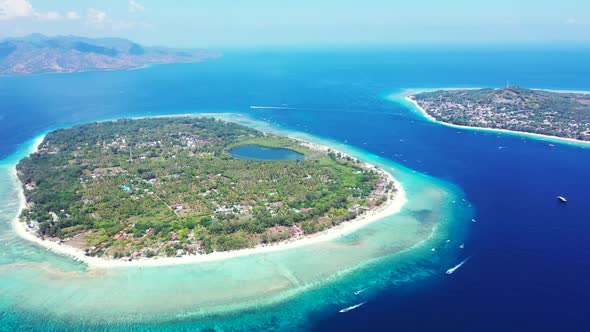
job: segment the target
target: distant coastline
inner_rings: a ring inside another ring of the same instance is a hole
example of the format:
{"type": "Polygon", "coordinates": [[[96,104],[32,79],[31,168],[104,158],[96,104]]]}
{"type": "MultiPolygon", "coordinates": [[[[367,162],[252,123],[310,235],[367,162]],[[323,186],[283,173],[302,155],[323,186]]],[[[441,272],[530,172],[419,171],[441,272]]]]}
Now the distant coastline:
{"type": "Polygon", "coordinates": [[[180,62],[168,63],[164,62],[158,63],[152,63],[140,65],[134,67],[118,68],[110,68],[102,69],[98,68],[94,69],[89,69],[73,71],[48,71],[35,73],[25,74],[0,74],[0,79],[8,78],[36,76],[55,75],[81,74],[88,73],[98,73],[102,72],[106,73],[113,72],[120,72],[142,70],[151,68],[159,66],[172,65],[184,65],[200,63],[204,61],[214,60],[222,57],[222,54],[218,54],[217,56],[208,58],[203,60],[180,62]]]}
{"type": "MultiPolygon", "coordinates": [[[[70,257],[77,261],[85,263],[92,268],[106,268],[177,265],[228,259],[290,249],[312,244],[331,240],[351,233],[373,222],[398,213],[407,202],[407,198],[402,184],[389,173],[370,164],[363,162],[364,167],[379,171],[393,183],[396,191],[382,206],[358,216],[357,218],[345,222],[321,232],[305,235],[298,239],[293,239],[266,245],[259,245],[255,247],[230,251],[215,252],[208,254],[186,255],[179,257],[160,257],[136,259],[131,261],[87,256],[84,250],[61,244],[57,242],[41,238],[29,230],[26,224],[19,220],[21,212],[26,207],[26,200],[22,186],[17,174],[16,165],[19,161],[16,161],[13,170],[14,180],[18,187],[19,207],[17,215],[13,221],[13,228],[20,237],[44,247],[49,250],[61,255],[70,257]]],[[[290,137],[289,138],[303,143],[310,148],[325,151],[329,149],[335,152],[347,156],[346,154],[328,147],[290,137]]],[[[28,155],[35,153],[46,136],[42,135],[35,139],[32,149],[28,155]]],[[[174,117],[183,115],[171,115],[174,117]]],[[[164,115],[156,117],[167,117],[164,115]]],[[[149,116],[141,118],[152,118],[149,116]]]]}
{"type": "Polygon", "coordinates": [[[148,46],[143,46],[132,41],[118,38],[90,38],[75,36],[47,36],[40,34],[34,34],[19,38],[10,38],[1,40],[2,44],[3,55],[0,59],[0,76],[18,76],[54,73],[75,73],[100,71],[130,70],[143,68],[156,64],[168,64],[193,63],[220,57],[221,53],[200,49],[184,49],[148,46]]]}
{"type": "MultiPolygon", "coordinates": [[[[494,133],[500,133],[524,137],[551,142],[552,143],[568,144],[590,148],[590,142],[581,140],[541,134],[503,129],[472,126],[459,125],[438,120],[428,113],[425,109],[420,106],[413,96],[419,93],[443,90],[451,91],[462,90],[471,90],[482,89],[480,88],[474,87],[472,88],[444,88],[422,89],[408,89],[400,93],[391,95],[387,98],[393,101],[401,101],[407,104],[428,121],[454,128],[494,133]]],[[[590,94],[590,91],[540,89],[534,89],[532,90],[546,91],[558,93],[571,93],[590,94]]]]}

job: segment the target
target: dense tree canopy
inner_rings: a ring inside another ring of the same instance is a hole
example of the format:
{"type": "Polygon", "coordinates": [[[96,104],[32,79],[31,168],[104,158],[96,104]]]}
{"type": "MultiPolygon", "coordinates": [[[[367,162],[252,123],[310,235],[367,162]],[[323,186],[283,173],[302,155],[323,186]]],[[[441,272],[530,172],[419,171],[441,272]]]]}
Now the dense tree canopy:
{"type": "Polygon", "coordinates": [[[501,89],[443,90],[418,94],[412,97],[423,109],[438,120],[459,125],[501,129],[540,134],[583,140],[590,140],[590,95],[579,93],[560,93],[548,91],[526,89],[518,86],[509,86],[501,89]]]}
{"type": "Polygon", "coordinates": [[[28,203],[21,217],[42,236],[60,239],[66,243],[85,249],[89,255],[132,258],[140,256],[175,255],[239,249],[265,243],[285,240],[302,234],[316,232],[353,218],[359,213],[383,203],[392,186],[382,174],[366,168],[353,158],[312,149],[301,143],[284,137],[270,135],[235,124],[207,118],[153,118],[88,124],[52,132],[46,136],[38,152],[22,160],[17,167],[28,203]],[[249,160],[234,158],[227,152],[234,147],[249,144],[292,149],[304,155],[303,160],[249,160]]]}

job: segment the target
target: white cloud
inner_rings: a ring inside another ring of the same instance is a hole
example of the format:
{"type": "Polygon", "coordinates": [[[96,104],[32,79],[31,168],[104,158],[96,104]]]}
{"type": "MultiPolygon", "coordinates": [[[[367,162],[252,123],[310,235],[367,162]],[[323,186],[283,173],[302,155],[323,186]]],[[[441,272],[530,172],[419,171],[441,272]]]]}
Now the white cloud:
{"type": "Polygon", "coordinates": [[[105,11],[93,8],[90,8],[87,13],[86,18],[86,25],[92,28],[101,30],[105,29],[116,30],[124,30],[136,28],[143,28],[147,26],[146,24],[141,22],[124,20],[116,19],[111,18],[105,11]]]}
{"type": "Polygon", "coordinates": [[[49,20],[51,21],[58,20],[62,19],[62,15],[60,13],[53,11],[48,11],[50,12],[41,13],[35,12],[34,15],[37,18],[41,20],[49,20]]]}
{"type": "Polygon", "coordinates": [[[569,26],[581,27],[585,28],[590,27],[590,21],[584,20],[581,21],[576,18],[572,17],[572,18],[567,19],[562,23],[569,26]]]}
{"type": "Polygon", "coordinates": [[[65,17],[70,20],[77,20],[81,18],[80,14],[78,12],[72,11],[70,11],[65,14],[65,17]]]}
{"type": "Polygon", "coordinates": [[[576,19],[577,18],[568,18],[570,19],[566,19],[564,23],[567,25],[574,25],[578,23],[576,19]]]}
{"type": "Polygon", "coordinates": [[[77,12],[71,11],[64,14],[54,11],[41,12],[34,9],[31,3],[27,0],[0,0],[0,20],[9,20],[23,18],[35,19],[43,21],[55,21],[64,19],[75,20],[80,18],[80,16],[77,12]]]}
{"type": "Polygon", "coordinates": [[[129,0],[129,12],[134,13],[141,12],[145,11],[145,7],[133,0],[129,0]]]}
{"type": "Polygon", "coordinates": [[[29,17],[34,14],[33,8],[30,2],[26,0],[0,0],[0,20],[7,20],[16,18],[29,17]]]}
{"type": "MultiPolygon", "coordinates": [[[[35,10],[29,0],[0,0],[0,20],[27,19],[42,21],[51,21],[66,20],[75,21],[83,18],[79,12],[75,11],[69,11],[61,13],[56,11],[50,11],[42,12],[35,10]]],[[[147,26],[143,23],[139,22],[114,19],[109,16],[106,11],[94,8],[89,8],[86,13],[84,23],[89,27],[97,29],[103,29],[122,30],[147,26]]],[[[146,9],[141,5],[133,0],[129,0],[129,10],[134,13],[142,12],[146,9]]]]}
{"type": "Polygon", "coordinates": [[[100,10],[92,8],[90,8],[87,13],[87,23],[94,26],[99,27],[105,27],[103,26],[107,23],[113,22],[112,21],[109,17],[105,11],[100,10]]]}

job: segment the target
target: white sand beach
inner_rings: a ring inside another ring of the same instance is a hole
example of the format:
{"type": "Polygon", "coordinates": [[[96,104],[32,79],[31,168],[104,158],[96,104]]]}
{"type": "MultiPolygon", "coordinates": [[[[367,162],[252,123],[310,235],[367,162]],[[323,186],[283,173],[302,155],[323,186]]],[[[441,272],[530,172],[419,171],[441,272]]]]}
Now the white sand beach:
{"type": "MultiPolygon", "coordinates": [[[[372,165],[364,163],[365,167],[381,172],[393,183],[396,190],[387,201],[377,208],[369,211],[352,220],[340,224],[322,232],[303,236],[297,239],[291,239],[286,241],[268,245],[261,245],[251,248],[225,252],[216,252],[209,254],[186,255],[181,257],[169,257],[165,258],[159,257],[135,259],[131,261],[120,259],[111,259],[86,256],[83,250],[61,244],[58,242],[42,239],[32,232],[26,224],[19,221],[19,215],[26,205],[26,199],[16,171],[16,164],[13,172],[15,181],[18,187],[20,204],[18,213],[13,222],[14,230],[23,238],[46,248],[58,254],[68,256],[78,261],[84,262],[91,268],[98,269],[128,267],[177,265],[221,260],[291,249],[325,241],[329,241],[349,234],[371,223],[398,213],[407,202],[406,194],[402,185],[390,174],[372,165]]],[[[337,153],[346,154],[327,147],[292,138],[301,142],[311,148],[325,151],[329,149],[337,153]]],[[[37,139],[32,153],[36,152],[45,137],[43,136],[37,139]]]]}
{"type": "MultiPolygon", "coordinates": [[[[536,139],[549,140],[547,141],[573,143],[585,146],[590,146],[590,142],[575,139],[532,133],[516,131],[504,129],[490,128],[470,126],[459,125],[437,120],[425,110],[413,99],[411,95],[407,95],[403,98],[415,107],[415,109],[419,111],[423,117],[432,122],[438,123],[449,127],[495,133],[506,133],[536,139]]],[[[590,92],[578,91],[564,91],[550,90],[536,89],[539,90],[563,93],[588,93],[590,92]]],[[[465,90],[467,89],[453,88],[447,89],[436,89],[439,90],[465,90]]],[[[429,88],[428,91],[432,91],[429,88]]]]}

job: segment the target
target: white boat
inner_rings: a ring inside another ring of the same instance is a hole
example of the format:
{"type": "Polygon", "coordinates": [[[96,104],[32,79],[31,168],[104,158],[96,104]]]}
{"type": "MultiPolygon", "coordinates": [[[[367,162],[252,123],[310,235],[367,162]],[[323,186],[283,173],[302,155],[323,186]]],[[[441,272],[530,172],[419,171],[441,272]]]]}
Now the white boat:
{"type": "Polygon", "coordinates": [[[470,256],[455,266],[451,268],[446,271],[446,274],[449,275],[453,273],[458,269],[470,259],[470,256]]]}
{"type": "Polygon", "coordinates": [[[367,303],[366,302],[366,301],[346,308],[340,310],[339,312],[341,313],[345,313],[358,308],[367,303]]]}
{"type": "Polygon", "coordinates": [[[558,196],[557,199],[562,203],[567,203],[567,199],[566,198],[562,196],[558,196]]]}
{"type": "Polygon", "coordinates": [[[357,296],[361,294],[363,292],[369,288],[367,287],[362,289],[361,289],[354,292],[354,295],[358,295],[357,296]]]}
{"type": "Polygon", "coordinates": [[[462,244],[458,247],[461,249],[464,249],[464,244],[462,244]]]}
{"type": "Polygon", "coordinates": [[[475,219],[470,220],[474,223],[478,222],[475,220],[477,219],[475,219]]]}

